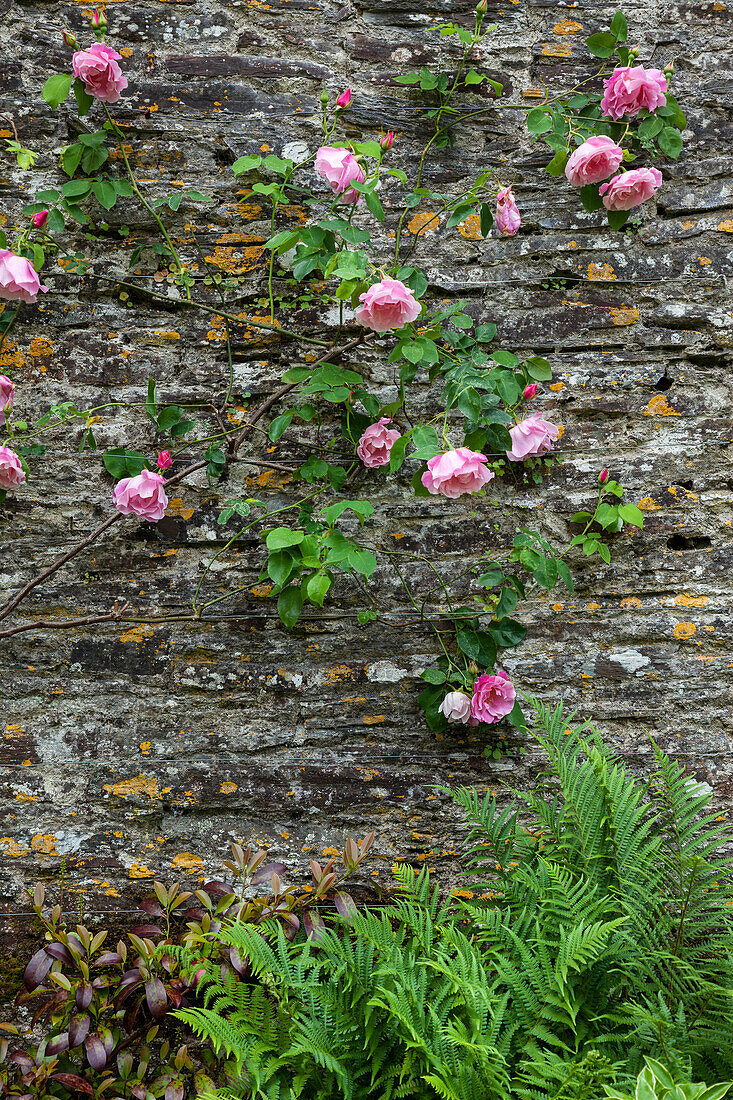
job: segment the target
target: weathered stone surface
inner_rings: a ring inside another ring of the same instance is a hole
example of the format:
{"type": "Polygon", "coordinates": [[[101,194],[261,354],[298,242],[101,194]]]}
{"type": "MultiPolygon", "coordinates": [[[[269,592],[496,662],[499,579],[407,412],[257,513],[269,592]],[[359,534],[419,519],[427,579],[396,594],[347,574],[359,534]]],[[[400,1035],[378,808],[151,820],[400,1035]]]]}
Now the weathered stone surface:
{"type": "MultiPolygon", "coordinates": [[[[502,181],[513,181],[524,221],[517,238],[481,240],[475,226],[426,233],[419,255],[437,298],[465,297],[474,318],[498,321],[502,345],[550,356],[556,376],[537,406],[564,426],[564,460],[541,488],[509,479],[478,504],[411,496],[409,464],[393,483],[371,474],[378,514],[368,536],[381,545],[428,554],[446,579],[468,558],[507,544],[518,521],[567,538],[569,515],[588,504],[597,472],[608,465],[645,512],[645,528],[617,537],[612,565],[576,562],[577,593],[556,590],[524,607],[528,639],[505,660],[520,687],[592,717],[634,765],[648,760],[647,729],[714,789],[726,811],[733,800],[733,596],[730,246],[733,220],[730,96],[723,60],[730,57],[729,10],[719,2],[659,9],[642,0],[627,6],[632,38],[656,65],[676,57],[676,85],[688,119],[689,141],[679,161],[664,167],[665,188],[624,233],[614,234],[541,170],[546,158],[519,130],[517,112],[489,108],[429,162],[426,180],[457,191],[477,169],[494,163],[502,181]]],[[[158,875],[194,881],[216,869],[232,837],[270,846],[274,855],[302,860],[370,827],[378,834],[376,882],[396,855],[452,869],[458,841],[454,810],[434,785],[526,783],[538,761],[515,737],[499,762],[483,758],[487,737],[463,730],[438,738],[426,731],[416,704],[420,672],[435,653],[429,632],[404,615],[396,573],[382,564],[374,578],[389,626],[358,627],[359,594],[345,581],[327,607],[287,634],[259,585],[259,540],[247,537],[209,585],[212,594],[243,585],[214,623],[154,622],[18,635],[3,644],[3,718],[0,844],[4,910],[26,912],[21,890],[38,878],[84,896],[88,911],[123,908],[158,875]]],[[[240,203],[229,165],[240,155],[319,141],[318,94],[351,85],[355,97],[344,123],[348,138],[394,128],[393,164],[409,170],[431,126],[413,90],[390,83],[395,73],[423,63],[455,68],[456,50],[435,29],[444,18],[470,22],[473,3],[453,0],[246,0],[238,2],[141,0],[107,5],[111,40],[124,49],[130,88],[119,108],[147,195],[194,185],[215,201],[165,214],[174,239],[190,254],[188,225],[196,219],[204,252],[243,278],[231,310],[257,310],[262,294],[269,212],[254,196],[240,203]]],[[[97,275],[124,275],[132,248],[151,238],[146,212],[127,200],[105,216],[101,241],[76,243],[102,259],[87,278],[49,269],[50,295],[21,317],[0,357],[18,384],[18,407],[29,419],[60,399],[86,407],[141,400],[152,375],[166,401],[211,403],[227,386],[223,329],[216,319],[130,291],[127,297],[97,275]]],[[[10,622],[107,611],[115,599],[129,600],[142,620],[189,606],[205,565],[235,528],[217,526],[218,502],[243,492],[286,502],[290,489],[282,475],[238,463],[218,487],[193,476],[155,530],[129,520],[35,592],[10,622]]],[[[0,203],[12,228],[34,190],[58,184],[57,152],[92,121],[49,110],[39,95],[45,71],[66,64],[58,30],[65,24],[89,39],[83,4],[0,2],[1,87],[22,141],[41,153],[33,173],[17,173],[6,158],[0,173],[0,203]]],[[[3,591],[10,592],[110,513],[112,484],[96,455],[76,454],[81,429],[73,429],[0,515],[3,591]]],[[[512,97],[585,77],[592,71],[582,39],[608,21],[612,5],[519,1],[490,15],[500,25],[478,60],[512,97]]],[[[241,410],[274,390],[293,353],[290,343],[243,325],[234,334],[234,395],[241,410]]],[[[156,446],[153,428],[112,407],[99,412],[99,445],[156,446]]],[[[355,358],[379,395],[390,394],[394,375],[381,353],[362,349],[355,358]]],[[[300,444],[282,442],[276,461],[300,462],[310,444],[304,428],[300,444]]],[[[314,329],[321,318],[318,300],[298,303],[296,319],[314,329]]],[[[435,583],[428,567],[416,563],[408,573],[415,593],[435,583]]],[[[143,258],[140,283],[172,294],[143,258]]],[[[21,914],[5,924],[10,937],[28,926],[21,914]]],[[[382,199],[389,210],[398,193],[386,182],[382,199]]],[[[432,408],[436,399],[423,388],[414,399],[432,408]]],[[[269,456],[253,446],[253,463],[269,456]]]]}

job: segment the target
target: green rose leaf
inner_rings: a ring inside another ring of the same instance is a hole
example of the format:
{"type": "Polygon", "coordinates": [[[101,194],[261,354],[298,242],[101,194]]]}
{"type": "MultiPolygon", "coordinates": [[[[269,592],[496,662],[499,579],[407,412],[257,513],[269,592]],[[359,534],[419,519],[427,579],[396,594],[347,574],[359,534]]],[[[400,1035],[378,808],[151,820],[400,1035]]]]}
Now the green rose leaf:
{"type": "Polygon", "coordinates": [[[70,75],[64,74],[60,74],[49,77],[44,84],[42,90],[42,95],[45,101],[54,109],[66,100],[71,89],[74,78],[70,75]]]}

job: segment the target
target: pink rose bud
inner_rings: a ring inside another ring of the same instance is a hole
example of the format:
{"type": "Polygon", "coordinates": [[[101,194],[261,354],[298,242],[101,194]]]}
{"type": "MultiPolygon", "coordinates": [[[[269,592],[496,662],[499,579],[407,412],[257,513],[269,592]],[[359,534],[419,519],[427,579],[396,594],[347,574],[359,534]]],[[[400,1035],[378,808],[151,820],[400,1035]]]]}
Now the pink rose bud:
{"type": "Polygon", "coordinates": [[[488,5],[487,0],[480,0],[476,7],[476,12],[481,15],[486,14],[488,9],[488,5]]]}
{"type": "Polygon", "coordinates": [[[645,69],[641,66],[634,67],[625,66],[616,69],[604,83],[604,93],[601,103],[602,112],[617,122],[623,117],[635,117],[643,108],[651,112],[666,104],[667,83],[663,72],[658,69],[645,69]]]}
{"type": "Polygon", "coordinates": [[[674,71],[674,61],[672,60],[666,64],[663,71],[665,76],[669,77],[673,75],[674,71]]]}
{"type": "Polygon", "coordinates": [[[537,383],[529,383],[525,388],[523,392],[523,399],[528,400],[532,399],[536,394],[539,388],[537,383]]]}
{"type": "Polygon", "coordinates": [[[502,235],[511,236],[515,235],[521,226],[521,217],[512,193],[511,186],[500,189],[497,195],[497,202],[495,222],[497,227],[502,235]]]}
{"type": "Polygon", "coordinates": [[[101,102],[114,103],[120,99],[122,91],[128,86],[127,80],[123,75],[117,62],[122,56],[111,48],[101,43],[94,43],[87,48],[74,54],[72,60],[72,68],[74,76],[81,80],[87,93],[101,102]]]}
{"type": "Polygon", "coordinates": [[[6,423],[6,413],[12,411],[13,406],[14,384],[11,379],[4,375],[0,375],[0,427],[6,423]]]}
{"type": "Polygon", "coordinates": [[[43,228],[48,220],[49,211],[45,209],[33,215],[32,221],[34,228],[43,228]]]}
{"type": "Polygon", "coordinates": [[[403,328],[407,324],[416,320],[421,313],[421,304],[415,298],[411,290],[399,280],[387,278],[373,285],[359,297],[361,304],[355,311],[355,319],[362,325],[374,331],[381,332],[403,328]]]}
{"type": "Polygon", "coordinates": [[[67,29],[62,30],[62,37],[65,44],[69,47],[75,49],[78,45],[78,41],[74,33],[67,29]]]}
{"type": "Polygon", "coordinates": [[[489,724],[497,722],[511,712],[514,706],[516,694],[515,689],[504,670],[496,669],[493,675],[484,674],[475,681],[471,705],[472,718],[489,724]]]}
{"type": "Polygon", "coordinates": [[[609,479],[609,473],[608,469],[604,469],[599,475],[598,479],[598,483],[601,485],[605,484],[609,479]]]}
{"type": "Polygon", "coordinates": [[[108,25],[105,13],[104,11],[95,10],[91,19],[91,24],[94,29],[106,30],[108,25]]]}
{"type": "Polygon", "coordinates": [[[173,465],[173,461],[169,451],[163,451],[158,454],[157,465],[160,470],[164,470],[168,469],[173,465]]]}
{"type": "Polygon", "coordinates": [[[7,250],[0,248],[0,299],[30,303],[35,302],[39,292],[48,292],[48,287],[41,285],[38,275],[30,261],[23,257],[18,256],[7,250]]]}
{"type": "Polygon", "coordinates": [[[359,441],[357,448],[357,454],[367,468],[375,468],[389,464],[392,448],[400,436],[400,432],[393,429],[388,429],[388,425],[392,422],[390,418],[383,418],[366,428],[359,441]]]}
{"type": "Polygon", "coordinates": [[[349,186],[354,181],[362,183],[366,177],[356,159],[348,149],[324,146],[317,151],[315,162],[316,171],[330,186],[334,194],[339,196],[339,202],[345,204],[358,204],[361,200],[361,195],[349,186]]]}
{"type": "Polygon", "coordinates": [[[511,450],[506,452],[508,458],[512,461],[521,461],[528,457],[534,457],[552,449],[552,441],[558,440],[560,433],[558,427],[551,423],[542,419],[538,412],[516,424],[509,432],[513,445],[511,450]]]}
{"type": "Polygon", "coordinates": [[[351,88],[348,88],[339,95],[336,101],[336,107],[340,109],[344,109],[348,107],[352,98],[351,88]]]}
{"type": "Polygon", "coordinates": [[[394,131],[390,131],[381,137],[380,143],[382,150],[386,152],[391,148],[394,142],[395,136],[394,131]]]}
{"type": "Polygon", "coordinates": [[[458,691],[454,691],[447,694],[438,708],[447,720],[451,722],[457,722],[463,724],[477,724],[475,721],[471,722],[472,717],[471,710],[471,700],[469,696],[462,692],[458,691]]]}
{"type": "Polygon", "coordinates": [[[9,448],[5,446],[0,446],[0,490],[7,490],[21,485],[26,479],[26,475],[19,456],[9,448]]]}
{"type": "Polygon", "coordinates": [[[629,50],[629,59],[633,60],[637,59],[640,52],[640,45],[633,46],[629,50]]]}
{"type": "Polygon", "coordinates": [[[422,475],[421,482],[431,495],[443,495],[455,500],[462,495],[477,492],[495,476],[494,472],[487,468],[488,458],[482,454],[474,452],[467,448],[462,447],[432,458],[427,462],[427,471],[422,475]]]}
{"type": "Polygon", "coordinates": [[[615,177],[600,187],[599,192],[605,207],[608,211],[628,210],[640,205],[652,197],[661,186],[663,177],[657,168],[639,168],[624,173],[615,177]]]}
{"type": "Polygon", "coordinates": [[[573,187],[580,187],[601,182],[617,171],[623,159],[623,150],[610,137],[599,135],[590,138],[574,151],[569,158],[565,170],[566,177],[573,187]]]}
{"type": "Polygon", "coordinates": [[[113,502],[118,511],[125,515],[133,514],[151,522],[158,522],[163,518],[168,501],[164,488],[165,480],[161,475],[144,469],[139,475],[123,479],[116,484],[113,494],[113,502]]]}

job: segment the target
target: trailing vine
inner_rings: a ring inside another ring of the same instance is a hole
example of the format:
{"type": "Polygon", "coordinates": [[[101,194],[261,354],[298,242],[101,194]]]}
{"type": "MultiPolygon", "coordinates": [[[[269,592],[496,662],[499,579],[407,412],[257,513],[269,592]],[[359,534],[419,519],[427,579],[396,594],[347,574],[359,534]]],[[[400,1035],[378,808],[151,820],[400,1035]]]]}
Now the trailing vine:
{"type": "MultiPolygon", "coordinates": [[[[39,274],[54,269],[107,281],[125,301],[158,300],[219,318],[226,342],[227,370],[214,390],[197,403],[169,403],[154,377],[136,403],[113,400],[83,411],[70,402],[54,405],[31,424],[16,416],[14,381],[0,375],[0,502],[42,473],[42,458],[58,439],[73,439],[79,453],[97,454],[112,481],[108,517],[6,600],[0,620],[9,618],[33,590],[129,515],[154,525],[165,516],[169,487],[202,470],[222,495],[218,521],[226,540],[202,569],[191,604],[158,615],[119,601],[104,614],[25,620],[0,629],[0,638],[39,629],[60,630],[107,622],[218,621],[222,606],[252,584],[214,593],[211,577],[253,531],[261,537],[260,582],[269,584],[281,624],[291,630],[305,612],[321,613],[342,577],[360,594],[359,623],[421,621],[435,642],[436,657],[419,700],[432,730],[454,723],[491,726],[503,719],[524,726],[515,686],[500,666],[504,651],[523,642],[527,627],[513,613],[535,588],[573,587],[568,552],[610,560],[612,538],[627,524],[642,527],[642,514],[604,469],[589,490],[593,502],[571,518],[576,531],[566,546],[553,543],[541,531],[519,527],[507,553],[491,552],[448,577],[426,556],[385,547],[369,531],[376,507],[368,498],[388,478],[407,477],[414,495],[454,498],[479,494],[493,508],[492,481],[540,485],[558,461],[562,426],[547,421],[532,404],[552,378],[551,364],[541,355],[520,355],[500,345],[498,325],[475,320],[466,303],[436,301],[417,255],[431,228],[450,232],[474,217],[482,237],[519,233],[522,216],[511,187],[487,166],[458,194],[435,190],[424,182],[431,153],[451,146],[459,129],[483,112],[521,111],[531,140],[548,147],[547,173],[565,179],[589,214],[602,210],[616,232],[663,184],[653,160],[680,155],[685,118],[669,89],[673,68],[646,68],[627,44],[627,23],[621,11],[586,43],[599,65],[593,75],[528,106],[511,102],[500,83],[480,71],[477,48],[492,32],[481,0],[471,29],[448,22],[438,30],[460,46],[458,67],[398,74],[433,127],[411,176],[391,163],[397,136],[391,131],[357,142],[343,139],[343,118],[353,101],[351,90],[320,97],[321,144],[297,157],[245,152],[231,167],[240,194],[266,203],[271,234],[262,246],[268,262],[263,288],[267,317],[240,310],[237,280],[204,255],[193,223],[174,241],[164,214],[211,201],[197,189],[154,195],[134,175],[130,129],[113,114],[127,86],[119,52],[106,43],[107,21],[101,12],[91,18],[96,41],[83,47],[65,30],[72,71],[47,78],[42,97],[55,110],[72,94],[79,118],[99,117],[101,127],[62,147],[58,166],[66,181],[38,192],[22,212],[27,220],[10,241],[0,232],[0,296],[10,302],[0,317],[3,344],[22,306],[49,292],[39,274]],[[243,416],[234,399],[232,330],[243,327],[265,330],[293,349],[279,388],[243,416]],[[140,204],[159,234],[135,245],[126,277],[106,275],[94,250],[100,219],[120,201],[140,204]],[[224,486],[235,463],[285,474],[297,492],[285,505],[225,493],[224,486]],[[127,447],[103,447],[105,416],[124,407],[138,418],[127,447]],[[296,297],[317,292],[325,303],[323,329],[290,321],[296,297]],[[385,607],[373,579],[381,564],[392,569],[404,598],[399,611],[385,607]],[[168,284],[158,291],[137,281],[136,265],[153,254],[168,284]],[[390,385],[375,387],[358,353],[367,347],[388,366],[390,385]],[[483,87],[486,106],[466,110],[465,92],[483,87]],[[433,579],[420,590],[410,571],[416,567],[433,579]],[[75,250],[76,226],[85,232],[89,246],[75,250]],[[153,427],[157,458],[143,440],[153,427]],[[295,285],[290,300],[277,290],[295,285]]],[[[35,157],[15,137],[7,150],[26,169],[35,157]]]]}

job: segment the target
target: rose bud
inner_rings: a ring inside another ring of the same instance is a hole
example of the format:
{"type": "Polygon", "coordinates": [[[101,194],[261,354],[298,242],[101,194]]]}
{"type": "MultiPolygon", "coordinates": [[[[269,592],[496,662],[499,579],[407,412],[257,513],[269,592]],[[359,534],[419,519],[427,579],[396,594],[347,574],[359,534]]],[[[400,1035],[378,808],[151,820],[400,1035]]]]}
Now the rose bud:
{"type": "Polygon", "coordinates": [[[44,227],[48,219],[49,210],[45,209],[33,215],[32,222],[34,227],[39,229],[44,227]]]}
{"type": "Polygon", "coordinates": [[[347,88],[336,100],[336,107],[339,109],[344,109],[348,107],[352,98],[351,88],[347,88]]]}
{"type": "Polygon", "coordinates": [[[160,470],[164,470],[168,469],[172,466],[173,462],[170,452],[166,451],[158,453],[157,465],[160,470]]]}
{"type": "Polygon", "coordinates": [[[523,399],[527,400],[531,399],[535,396],[538,391],[539,386],[535,383],[529,383],[525,388],[523,392],[523,399]]]}
{"type": "Polygon", "coordinates": [[[480,0],[476,7],[477,14],[481,15],[486,14],[488,7],[487,0],[480,0]]]}
{"type": "Polygon", "coordinates": [[[78,45],[78,41],[73,31],[66,29],[62,30],[62,37],[65,44],[75,50],[78,45]]]}
{"type": "Polygon", "coordinates": [[[666,76],[670,77],[674,72],[674,60],[669,61],[664,67],[663,71],[666,76]]]}
{"type": "Polygon", "coordinates": [[[105,13],[104,11],[95,10],[91,19],[91,24],[94,29],[106,30],[108,25],[105,13]]]}
{"type": "Polygon", "coordinates": [[[599,475],[598,480],[599,485],[604,485],[609,479],[609,473],[608,469],[604,469],[599,475]]]}
{"type": "Polygon", "coordinates": [[[395,137],[394,132],[390,131],[387,134],[382,136],[380,143],[382,150],[386,152],[391,148],[394,142],[395,137]]]}

